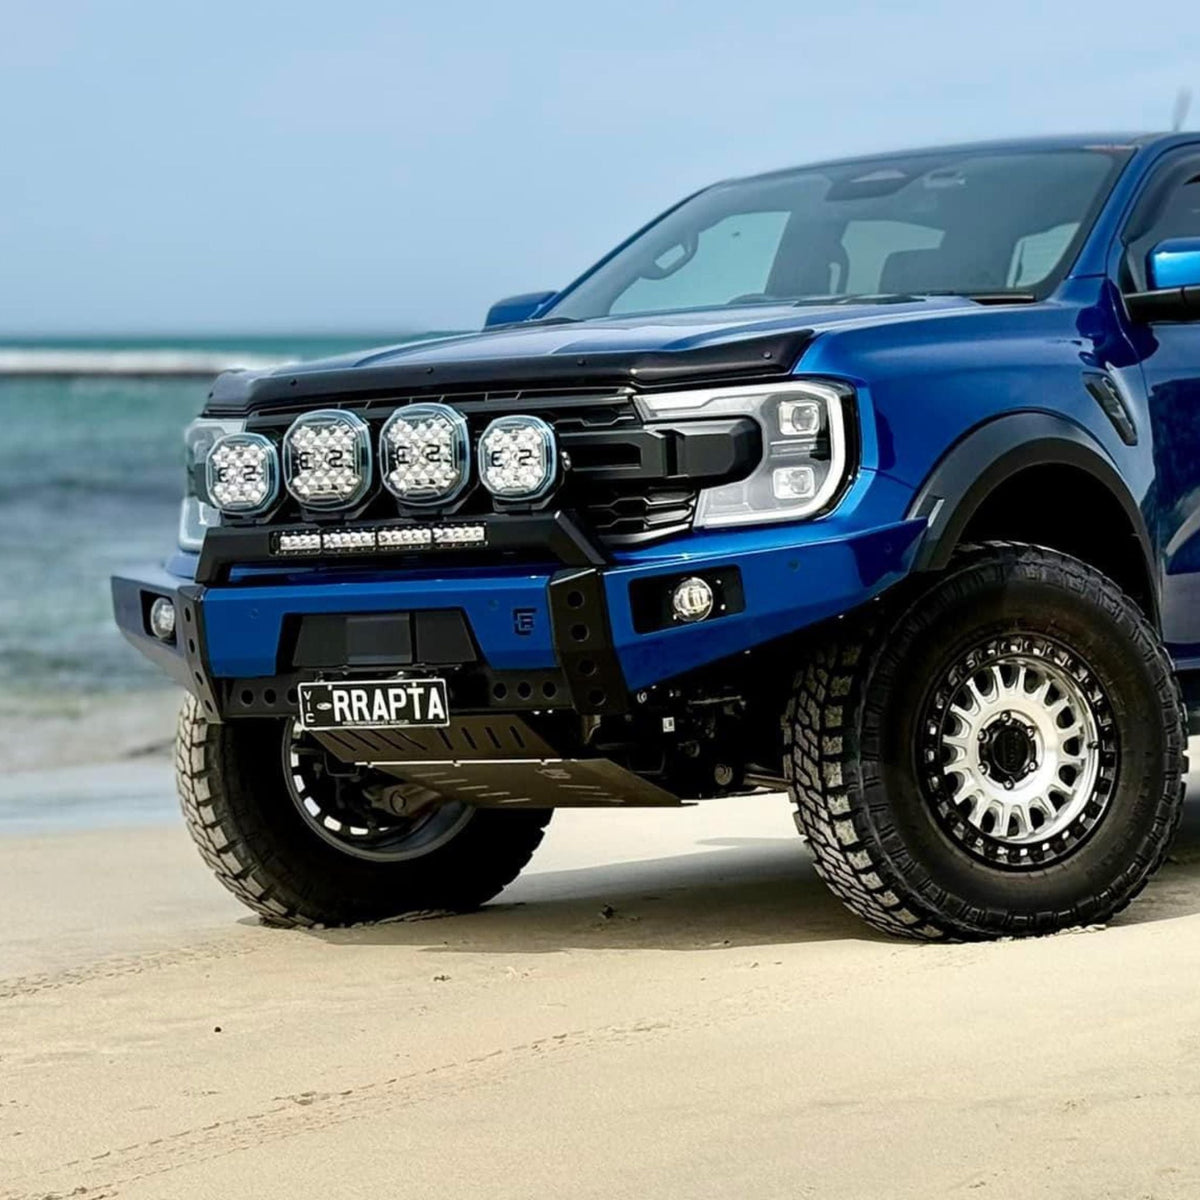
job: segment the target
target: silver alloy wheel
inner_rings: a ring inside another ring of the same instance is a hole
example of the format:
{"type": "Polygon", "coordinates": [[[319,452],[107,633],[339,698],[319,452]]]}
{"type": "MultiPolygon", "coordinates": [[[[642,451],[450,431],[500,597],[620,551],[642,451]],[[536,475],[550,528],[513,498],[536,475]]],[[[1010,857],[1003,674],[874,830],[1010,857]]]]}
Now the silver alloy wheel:
{"type": "Polygon", "coordinates": [[[1001,866],[1036,867],[1066,856],[1095,828],[1105,813],[1115,777],[1116,754],[1115,733],[1106,696],[1088,667],[1068,650],[1046,639],[1024,635],[993,641],[964,655],[947,671],[935,691],[922,728],[921,754],[935,805],[948,831],[970,851],[1001,866]]]}
{"type": "MultiPolygon", "coordinates": [[[[339,775],[329,771],[326,752],[292,720],[286,723],[282,747],[283,767],[288,793],[306,825],[324,841],[352,857],[378,862],[397,862],[422,857],[449,841],[473,818],[477,809],[457,801],[426,803],[404,813],[372,801],[372,794],[406,790],[400,782],[371,772],[372,780],[353,778],[352,769],[341,765],[339,775]]],[[[419,787],[413,791],[432,795],[419,787]]]]}

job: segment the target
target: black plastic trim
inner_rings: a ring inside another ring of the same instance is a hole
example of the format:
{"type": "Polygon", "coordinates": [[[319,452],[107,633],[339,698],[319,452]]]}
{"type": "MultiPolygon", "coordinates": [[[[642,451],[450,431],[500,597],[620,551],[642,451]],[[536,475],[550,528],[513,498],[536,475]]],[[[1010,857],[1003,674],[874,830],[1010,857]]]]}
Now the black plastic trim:
{"type": "Polygon", "coordinates": [[[802,329],[753,337],[737,337],[715,344],[676,350],[548,354],[529,357],[498,357],[440,363],[404,363],[404,348],[396,348],[397,361],[322,368],[319,363],[297,370],[260,375],[244,372],[230,372],[218,378],[205,411],[209,415],[247,413],[281,403],[335,396],[348,398],[393,392],[416,394],[444,392],[447,388],[485,384],[492,390],[555,386],[619,386],[662,387],[787,377],[812,337],[812,329],[802,329]]]}
{"type": "Polygon", "coordinates": [[[676,584],[694,576],[702,578],[714,589],[714,609],[712,614],[696,625],[708,624],[723,617],[745,611],[745,600],[740,568],[730,566],[698,571],[685,571],[635,580],[630,586],[630,597],[632,617],[635,632],[641,634],[688,624],[675,616],[672,606],[672,593],[676,584]]]}
{"type": "Polygon", "coordinates": [[[762,431],[756,420],[746,417],[675,423],[654,424],[612,431],[565,432],[559,435],[559,444],[569,456],[572,474],[589,482],[616,483],[634,480],[670,481],[680,480],[695,488],[710,483],[735,482],[749,475],[762,458],[762,431]],[[602,461],[616,449],[627,450],[626,462],[602,461]],[[602,460],[599,465],[591,465],[592,457],[602,460]]]}
{"type": "Polygon", "coordinates": [[[1129,293],[1123,296],[1130,319],[1136,322],[1149,324],[1171,322],[1192,323],[1200,321],[1200,286],[1188,286],[1129,293]]]}
{"type": "Polygon", "coordinates": [[[435,609],[391,612],[299,613],[285,617],[279,659],[293,669],[341,670],[398,668],[419,664],[427,667],[458,666],[479,662],[480,656],[472,636],[465,613],[460,609],[435,609]]]}
{"type": "Polygon", "coordinates": [[[1122,479],[1099,446],[1082,429],[1061,417],[1039,412],[1021,412],[1000,417],[966,435],[942,458],[918,493],[907,512],[908,519],[923,518],[929,522],[913,565],[918,570],[936,570],[946,567],[968,523],[985,499],[1005,480],[1032,466],[1065,465],[1084,470],[1104,486],[1120,504],[1138,538],[1157,613],[1157,575],[1152,544],[1139,508],[1122,479]]]}
{"type": "Polygon", "coordinates": [[[1138,441],[1138,435],[1132,414],[1120,390],[1111,377],[1103,373],[1084,372],[1085,387],[1099,405],[1124,443],[1131,446],[1136,445],[1138,441]]]}

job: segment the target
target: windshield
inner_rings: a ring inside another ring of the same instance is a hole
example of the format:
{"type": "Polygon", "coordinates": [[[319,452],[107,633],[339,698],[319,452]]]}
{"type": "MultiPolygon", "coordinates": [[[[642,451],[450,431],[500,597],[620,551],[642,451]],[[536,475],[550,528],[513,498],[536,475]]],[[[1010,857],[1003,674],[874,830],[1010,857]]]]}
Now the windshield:
{"type": "Polygon", "coordinates": [[[1037,298],[1061,280],[1130,150],[1106,147],[1095,149],[1008,151],[974,150],[861,160],[715,185],[675,208],[574,287],[546,315],[551,318],[574,319],[849,297],[957,294],[986,298],[1037,298]]]}

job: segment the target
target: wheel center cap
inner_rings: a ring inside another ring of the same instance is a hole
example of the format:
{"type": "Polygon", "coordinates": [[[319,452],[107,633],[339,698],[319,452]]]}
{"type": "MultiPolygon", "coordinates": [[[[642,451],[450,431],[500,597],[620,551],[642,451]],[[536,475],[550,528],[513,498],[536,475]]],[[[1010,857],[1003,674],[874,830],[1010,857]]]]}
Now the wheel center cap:
{"type": "Polygon", "coordinates": [[[1002,782],[1014,782],[1024,776],[1035,755],[1035,745],[1029,730],[1018,721],[1001,719],[988,730],[981,748],[981,758],[993,776],[1002,782]]]}

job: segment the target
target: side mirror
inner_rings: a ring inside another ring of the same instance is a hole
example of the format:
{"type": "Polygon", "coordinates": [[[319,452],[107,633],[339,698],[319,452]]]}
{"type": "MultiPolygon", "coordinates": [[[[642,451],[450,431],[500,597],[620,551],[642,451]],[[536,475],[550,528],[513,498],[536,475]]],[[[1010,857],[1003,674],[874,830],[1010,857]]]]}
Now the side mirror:
{"type": "Polygon", "coordinates": [[[484,328],[522,322],[530,319],[551,300],[558,294],[554,291],[544,291],[516,295],[505,298],[497,302],[489,309],[484,324],[484,328]]]}
{"type": "Polygon", "coordinates": [[[1200,287],[1200,238],[1180,238],[1161,242],[1150,251],[1147,258],[1147,283],[1150,290],[1196,287],[1200,287]]]}
{"type": "Polygon", "coordinates": [[[1160,242],[1148,253],[1146,265],[1147,291],[1126,295],[1126,302],[1131,317],[1135,320],[1148,322],[1163,321],[1200,321],[1200,238],[1181,238],[1160,242]]]}

